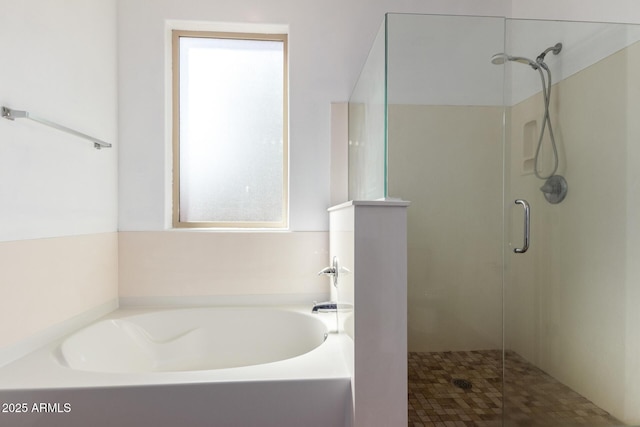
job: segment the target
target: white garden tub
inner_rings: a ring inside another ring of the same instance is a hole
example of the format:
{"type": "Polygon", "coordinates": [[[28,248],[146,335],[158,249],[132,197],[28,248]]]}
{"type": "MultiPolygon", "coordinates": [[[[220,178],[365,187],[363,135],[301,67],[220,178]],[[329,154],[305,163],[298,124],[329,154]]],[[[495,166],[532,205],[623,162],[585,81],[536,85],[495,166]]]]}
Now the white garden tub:
{"type": "Polygon", "coordinates": [[[73,369],[100,372],[164,372],[210,370],[258,365],[289,359],[307,353],[321,345],[328,336],[329,328],[318,316],[305,315],[294,311],[242,307],[238,308],[200,308],[160,311],[121,318],[102,320],[66,338],[60,346],[60,359],[63,364],[73,369]]]}
{"type": "Polygon", "coordinates": [[[342,346],[349,338],[335,332],[335,314],[311,314],[309,307],[252,308],[247,307],[156,309],[121,309],[74,333],[0,369],[0,402],[13,404],[0,411],[0,425],[21,426],[41,425],[52,426],[177,426],[345,426],[350,424],[351,403],[350,376],[343,358],[342,346]],[[16,412],[16,408],[29,410],[16,412]]]}

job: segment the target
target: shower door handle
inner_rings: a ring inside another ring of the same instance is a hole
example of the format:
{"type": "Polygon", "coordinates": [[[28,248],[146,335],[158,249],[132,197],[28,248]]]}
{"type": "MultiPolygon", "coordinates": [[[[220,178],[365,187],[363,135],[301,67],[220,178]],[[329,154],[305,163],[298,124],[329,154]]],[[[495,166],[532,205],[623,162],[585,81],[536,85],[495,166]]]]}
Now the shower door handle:
{"type": "Polygon", "coordinates": [[[520,199],[515,200],[515,204],[519,204],[523,206],[524,210],[524,243],[522,248],[515,248],[513,252],[520,254],[527,252],[529,247],[530,235],[530,205],[526,200],[520,199]]]}

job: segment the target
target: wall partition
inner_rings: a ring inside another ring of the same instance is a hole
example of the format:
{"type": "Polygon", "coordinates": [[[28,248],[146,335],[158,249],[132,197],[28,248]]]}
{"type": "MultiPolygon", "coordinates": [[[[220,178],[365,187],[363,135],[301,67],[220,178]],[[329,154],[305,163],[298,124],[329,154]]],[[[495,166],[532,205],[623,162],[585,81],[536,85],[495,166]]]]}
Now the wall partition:
{"type": "Polygon", "coordinates": [[[640,304],[640,269],[635,261],[640,208],[639,183],[640,148],[633,145],[640,135],[640,48],[638,27],[629,25],[526,20],[483,17],[387,14],[350,104],[350,199],[399,198],[412,201],[408,211],[408,289],[409,419],[418,422],[467,421],[549,425],[569,424],[602,425],[640,424],[640,316],[634,308],[640,304]],[[375,163],[362,154],[377,143],[375,163]]]}

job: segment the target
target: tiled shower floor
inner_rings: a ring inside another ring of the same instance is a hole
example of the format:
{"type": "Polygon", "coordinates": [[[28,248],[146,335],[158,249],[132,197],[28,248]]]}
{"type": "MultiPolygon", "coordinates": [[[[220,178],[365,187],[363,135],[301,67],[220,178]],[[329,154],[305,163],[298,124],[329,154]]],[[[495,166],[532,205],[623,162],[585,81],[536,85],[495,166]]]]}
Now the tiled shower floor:
{"type": "MultiPolygon", "coordinates": [[[[409,426],[500,426],[502,422],[502,376],[501,350],[488,351],[409,353],[408,371],[409,377],[409,426]],[[465,389],[453,384],[454,379],[463,379],[471,382],[471,388],[465,389]]],[[[505,380],[505,426],[557,426],[573,425],[606,426],[622,424],[588,400],[512,352],[507,352],[505,360],[506,371],[505,380]]]]}

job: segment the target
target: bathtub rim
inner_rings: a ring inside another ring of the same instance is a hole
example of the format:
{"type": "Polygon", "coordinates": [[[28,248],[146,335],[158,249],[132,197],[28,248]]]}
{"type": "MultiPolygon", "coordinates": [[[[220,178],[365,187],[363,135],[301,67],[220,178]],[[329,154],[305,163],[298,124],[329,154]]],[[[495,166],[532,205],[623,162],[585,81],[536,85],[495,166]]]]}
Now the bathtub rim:
{"type": "Polygon", "coordinates": [[[0,368],[0,391],[35,389],[84,388],[103,387],[142,386],[169,384],[274,381],[350,378],[350,374],[344,359],[342,348],[350,339],[345,334],[336,332],[335,313],[324,313],[310,314],[310,305],[268,305],[262,306],[239,305],[235,306],[130,306],[122,307],[73,331],[33,352],[0,368]],[[198,371],[127,373],[109,373],[75,370],[64,366],[55,358],[56,350],[66,338],[82,328],[99,321],[161,311],[199,309],[204,308],[228,308],[271,309],[291,311],[318,318],[327,325],[328,335],[324,342],[307,353],[291,358],[259,365],[198,371]]]}

